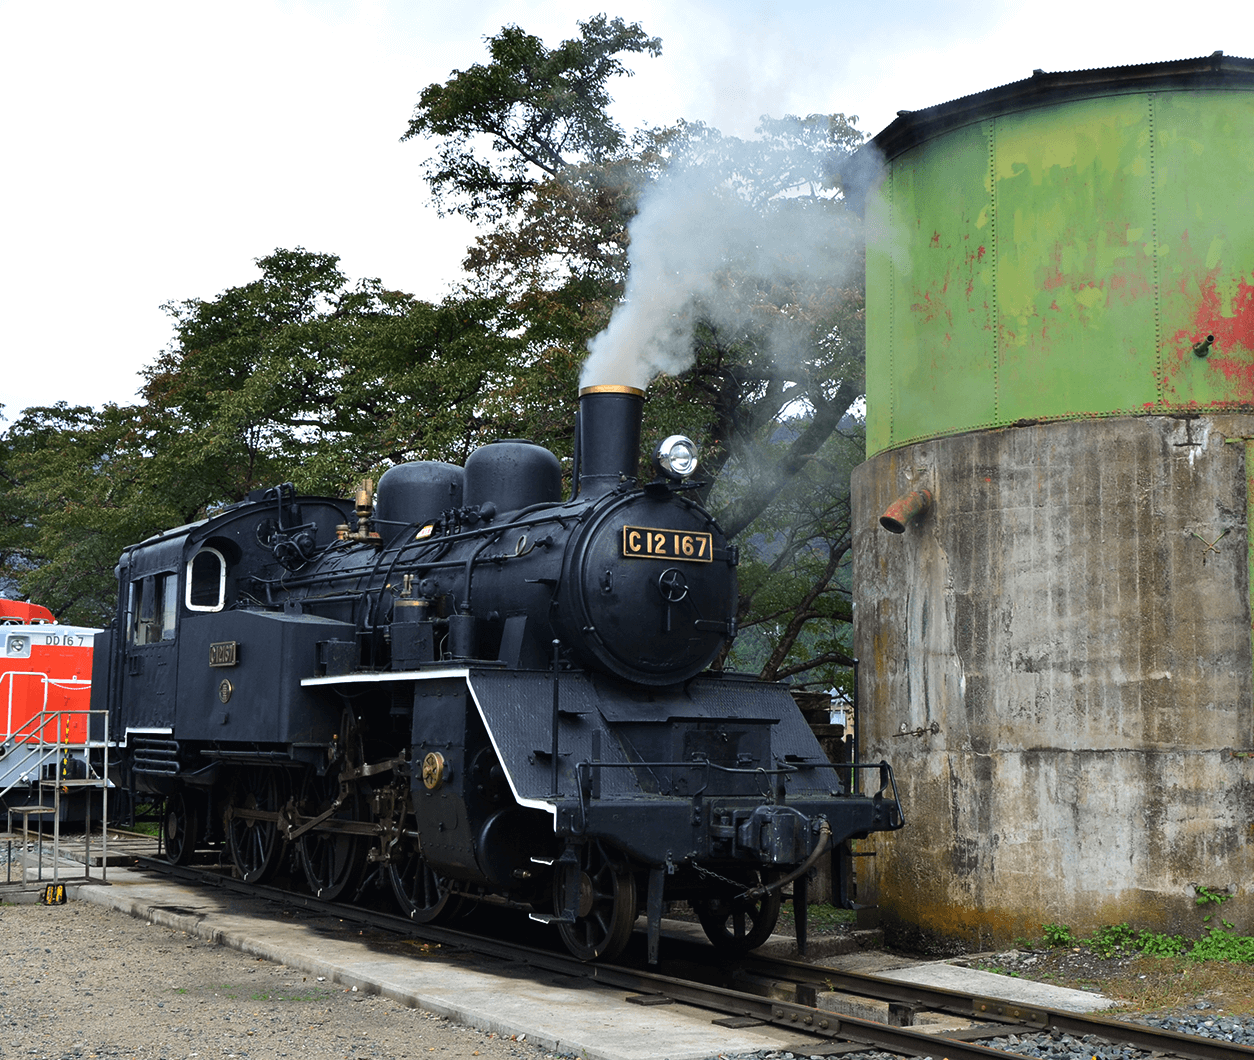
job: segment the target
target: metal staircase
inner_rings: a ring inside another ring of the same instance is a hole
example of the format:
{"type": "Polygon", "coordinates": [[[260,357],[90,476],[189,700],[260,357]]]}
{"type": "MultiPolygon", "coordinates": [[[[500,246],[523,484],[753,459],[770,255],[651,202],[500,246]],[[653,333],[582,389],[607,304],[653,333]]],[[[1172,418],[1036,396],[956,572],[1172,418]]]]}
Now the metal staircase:
{"type": "MultiPolygon", "coordinates": [[[[92,790],[100,790],[102,860],[100,882],[107,882],[108,838],[109,747],[107,710],[75,709],[46,710],[49,689],[79,689],[91,683],[81,679],[53,679],[40,672],[0,672],[0,701],[4,710],[4,728],[0,735],[0,800],[18,788],[34,802],[8,806],[7,831],[11,842],[19,837],[13,832],[14,817],[21,818],[21,849],[24,854],[32,849],[30,822],[33,816],[38,824],[33,847],[37,857],[37,879],[42,882],[44,867],[44,817],[52,816],[52,882],[57,885],[63,880],[60,844],[63,797],[76,792],[84,792],[84,835],[87,853],[81,878],[91,879],[92,790]],[[22,720],[14,720],[14,687],[18,678],[39,680],[43,686],[45,707],[22,720]]],[[[23,874],[27,865],[23,856],[23,874]]]]}

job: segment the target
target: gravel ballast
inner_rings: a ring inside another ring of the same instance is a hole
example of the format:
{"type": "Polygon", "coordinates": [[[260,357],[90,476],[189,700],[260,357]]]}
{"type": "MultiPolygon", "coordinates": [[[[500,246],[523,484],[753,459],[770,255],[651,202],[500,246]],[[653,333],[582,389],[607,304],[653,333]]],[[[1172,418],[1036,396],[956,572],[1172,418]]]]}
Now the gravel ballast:
{"type": "MultiPolygon", "coordinates": [[[[295,1057],[323,1060],[350,1058],[470,1057],[486,1060],[550,1060],[557,1055],[527,1042],[476,1031],[431,1014],[187,934],[87,902],[73,901],[64,906],[10,905],[0,908],[0,1056],[60,1060],[112,1057],[161,1060],[295,1057]]],[[[1168,1014],[1125,1016],[1159,1028],[1254,1046],[1254,1017],[1233,1016],[1204,1001],[1168,1014]]],[[[1145,1054],[1089,1039],[1043,1033],[988,1040],[992,1048],[1045,1060],[1138,1060],[1145,1054]]],[[[806,1053],[758,1052],[723,1056],[722,1060],[802,1060],[806,1053]]],[[[889,1060],[887,1054],[860,1053],[861,1060],[889,1060]]]]}
{"type": "Polygon", "coordinates": [[[521,1042],[484,1034],[375,995],[361,993],[190,935],[87,903],[72,901],[65,906],[13,905],[0,908],[0,1057],[82,1060],[95,1057],[155,1058],[159,1060],[295,1057],[322,1060],[364,1057],[401,1058],[436,1057],[494,1060],[545,1060],[553,1054],[521,1042]]]}

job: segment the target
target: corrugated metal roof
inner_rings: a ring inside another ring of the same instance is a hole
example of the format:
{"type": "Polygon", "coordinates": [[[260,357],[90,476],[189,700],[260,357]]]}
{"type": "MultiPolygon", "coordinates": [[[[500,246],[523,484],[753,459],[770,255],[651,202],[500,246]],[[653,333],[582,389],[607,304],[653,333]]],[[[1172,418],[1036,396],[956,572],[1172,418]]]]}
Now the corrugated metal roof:
{"type": "Polygon", "coordinates": [[[1031,77],[915,111],[900,111],[898,117],[869,142],[887,161],[926,140],[975,121],[1026,108],[1103,95],[1170,89],[1209,88],[1254,90],[1254,60],[1227,56],[1220,50],[1209,56],[1136,65],[1061,72],[1034,71],[1031,77]]]}

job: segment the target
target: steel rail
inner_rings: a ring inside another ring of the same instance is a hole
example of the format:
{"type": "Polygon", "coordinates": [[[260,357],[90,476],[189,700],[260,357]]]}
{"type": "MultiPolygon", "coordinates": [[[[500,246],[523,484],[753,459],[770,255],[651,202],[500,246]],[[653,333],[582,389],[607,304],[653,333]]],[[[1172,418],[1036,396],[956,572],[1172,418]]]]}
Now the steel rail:
{"type": "Polygon", "coordinates": [[[1057,1032],[1079,1037],[1090,1035],[1145,1050],[1198,1060],[1232,1060],[1233,1056],[1254,1057],[1254,1048],[1213,1039],[1135,1024],[1100,1016],[1011,1001],[982,995],[906,982],[872,974],[851,972],[830,967],[750,954],[739,967],[755,975],[776,978],[903,1005],[913,1009],[945,1012],[974,1020],[1007,1024],[1003,1034],[1015,1033],[1016,1028],[1028,1032],[1057,1032]]]}
{"type": "MultiPolygon", "coordinates": [[[[942,1056],[950,1060],[1024,1060],[1021,1056],[964,1040],[1020,1033],[1058,1032],[1078,1037],[1089,1035],[1156,1054],[1195,1060],[1252,1060],[1254,1048],[1217,1040],[1108,1019],[905,982],[874,975],[751,955],[736,966],[757,975],[768,975],[809,988],[823,988],[932,1011],[946,1012],[1002,1027],[981,1026],[962,1031],[928,1033],[833,1012],[797,1001],[789,1002],[739,990],[625,966],[582,962],[567,954],[499,941],[438,925],[414,923],[404,917],[327,901],[276,887],[250,885],[217,872],[171,864],[156,859],[140,858],[141,867],[186,880],[196,881],[466,951],[632,992],[644,1003],[676,1002],[798,1033],[810,1041],[793,1052],[809,1050],[815,1038],[854,1043],[854,1049],[872,1048],[912,1056],[942,1056]]],[[[824,1046],[819,1051],[832,1054],[854,1050],[824,1046]]]]}

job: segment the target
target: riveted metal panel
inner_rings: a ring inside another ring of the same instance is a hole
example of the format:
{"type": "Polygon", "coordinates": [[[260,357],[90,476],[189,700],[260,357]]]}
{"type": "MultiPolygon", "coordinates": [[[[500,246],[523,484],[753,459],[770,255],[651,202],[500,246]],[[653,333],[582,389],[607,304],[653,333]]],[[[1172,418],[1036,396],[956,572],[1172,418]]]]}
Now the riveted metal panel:
{"type": "Polygon", "coordinates": [[[1143,95],[1080,101],[1057,108],[1008,115],[996,121],[995,166],[997,229],[996,253],[999,357],[998,423],[1010,423],[1021,419],[1071,417],[1133,408],[1155,400],[1155,289],[1152,257],[1147,253],[1152,237],[1148,104],[1143,95]]]}
{"type": "Polygon", "coordinates": [[[869,453],[877,452],[892,445],[893,359],[894,345],[893,320],[893,245],[890,237],[893,213],[892,181],[888,178],[877,193],[867,199],[865,217],[867,237],[866,254],[866,346],[865,371],[867,398],[866,444],[869,453]]]}
{"type": "Polygon", "coordinates": [[[1121,85],[1095,97],[1018,108],[927,138],[897,155],[868,204],[868,454],[941,435],[1032,421],[1254,406],[1254,215],[1243,192],[1254,173],[1254,90],[1240,88],[1136,91],[1121,85]],[[1195,357],[1192,348],[1209,333],[1216,337],[1207,357],[1195,357]]]}
{"type": "Polygon", "coordinates": [[[1254,391],[1254,212],[1249,191],[1254,181],[1254,93],[1161,93],[1155,98],[1155,192],[1162,242],[1160,265],[1162,300],[1162,396],[1164,405],[1208,407],[1250,404],[1254,391]],[[1214,346],[1203,361],[1193,355],[1193,345],[1208,334],[1215,335],[1214,346]]]}

